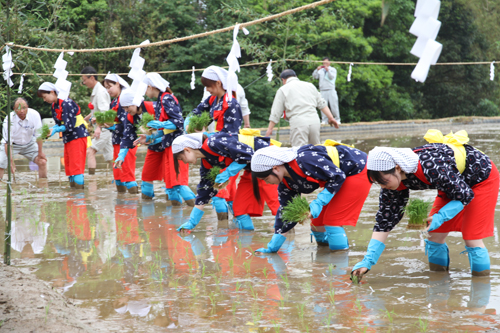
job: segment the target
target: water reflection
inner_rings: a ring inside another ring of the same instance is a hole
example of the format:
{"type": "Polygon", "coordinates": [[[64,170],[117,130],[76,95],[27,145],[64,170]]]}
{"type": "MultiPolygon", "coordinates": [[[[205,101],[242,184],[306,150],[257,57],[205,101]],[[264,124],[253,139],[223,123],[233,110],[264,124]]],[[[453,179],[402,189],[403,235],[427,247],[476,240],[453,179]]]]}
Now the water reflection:
{"type": "MultiPolygon", "coordinates": [[[[254,219],[256,231],[240,231],[232,221],[218,221],[213,211],[208,208],[199,226],[192,233],[180,234],[174,230],[189,219],[190,207],[172,207],[163,199],[143,201],[137,196],[126,194],[117,195],[103,173],[87,178],[85,191],[78,193],[52,180],[48,189],[17,186],[12,234],[12,256],[17,266],[35,266],[38,277],[63,290],[66,296],[79,300],[83,306],[97,308],[102,319],[129,322],[131,330],[150,331],[157,327],[178,328],[183,331],[317,331],[322,330],[419,332],[426,323],[429,331],[479,330],[500,325],[500,320],[495,314],[500,305],[498,272],[500,253],[498,234],[499,216],[495,224],[495,236],[487,239],[492,261],[492,278],[470,278],[467,256],[453,256],[453,269],[448,275],[428,272],[421,234],[406,230],[403,224],[395,230],[382,257],[361,285],[353,286],[348,278],[349,268],[363,256],[372,231],[373,219],[378,203],[378,188],[372,188],[356,228],[345,228],[352,245],[350,251],[333,252],[310,242],[309,226],[299,226],[288,236],[279,253],[254,255],[253,251],[266,245],[272,234],[273,218],[267,209],[264,217],[254,219]]],[[[494,162],[500,163],[500,132],[481,129],[470,133],[471,139],[478,148],[491,154],[494,162]]],[[[422,144],[421,137],[379,138],[346,141],[366,151],[376,145],[415,146],[422,144]]],[[[464,245],[460,236],[450,235],[450,253],[460,252],[464,245]]],[[[431,191],[420,193],[425,198],[431,198],[435,194],[431,191]]],[[[193,182],[200,176],[192,168],[193,182]]]]}

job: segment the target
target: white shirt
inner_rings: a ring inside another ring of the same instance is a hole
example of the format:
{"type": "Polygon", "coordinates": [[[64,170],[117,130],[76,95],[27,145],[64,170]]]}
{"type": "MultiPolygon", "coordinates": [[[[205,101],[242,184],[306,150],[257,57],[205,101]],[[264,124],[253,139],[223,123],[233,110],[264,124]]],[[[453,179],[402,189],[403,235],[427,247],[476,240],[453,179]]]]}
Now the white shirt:
{"type": "Polygon", "coordinates": [[[100,82],[97,82],[93,89],[91,96],[91,102],[94,106],[94,110],[92,110],[92,114],[97,111],[100,112],[105,112],[109,110],[110,110],[110,104],[111,102],[110,97],[106,89],[104,88],[100,82]]]}
{"type": "MultiPolygon", "coordinates": [[[[11,143],[18,145],[27,145],[35,138],[37,134],[37,130],[41,128],[42,124],[40,114],[34,109],[29,108],[25,119],[21,120],[13,110],[11,113],[11,143]]],[[[8,136],[8,119],[6,116],[3,123],[2,139],[2,143],[6,143],[8,136]]]]}

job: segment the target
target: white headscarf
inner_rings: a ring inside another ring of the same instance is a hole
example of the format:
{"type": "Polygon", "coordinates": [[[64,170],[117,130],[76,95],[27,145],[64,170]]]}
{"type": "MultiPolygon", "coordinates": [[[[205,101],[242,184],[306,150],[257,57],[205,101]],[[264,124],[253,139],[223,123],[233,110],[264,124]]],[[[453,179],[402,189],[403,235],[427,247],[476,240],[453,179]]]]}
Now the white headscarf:
{"type": "Polygon", "coordinates": [[[417,154],[413,152],[410,148],[375,147],[368,153],[367,168],[368,170],[379,171],[387,171],[393,169],[397,164],[406,173],[415,173],[418,168],[419,159],[417,154]]]}
{"type": "Polygon", "coordinates": [[[140,103],[137,105],[138,104],[134,103],[135,93],[131,90],[133,89],[125,89],[124,91],[123,89],[120,95],[120,105],[123,107],[127,107],[133,105],[139,107],[144,99],[142,98],[140,99],[140,103]]]}
{"type": "Polygon", "coordinates": [[[204,70],[201,76],[214,81],[221,81],[224,90],[229,90],[227,89],[231,88],[231,90],[236,91],[237,87],[237,75],[236,78],[236,85],[233,85],[229,86],[228,84],[228,80],[229,72],[226,70],[220,67],[216,66],[210,66],[204,70]]]}
{"type": "Polygon", "coordinates": [[[108,72],[107,76],[106,74],[105,80],[109,80],[114,82],[118,82],[121,85],[122,89],[126,89],[130,88],[129,84],[122,78],[118,75],[116,74],[112,74],[108,72]]]}
{"type": "Polygon", "coordinates": [[[282,165],[289,162],[293,160],[297,157],[297,148],[281,148],[274,146],[268,146],[270,147],[263,148],[256,151],[252,158],[251,163],[251,170],[255,172],[262,172],[270,170],[275,166],[282,165]]]}
{"type": "Polygon", "coordinates": [[[59,91],[53,83],[47,82],[45,82],[41,84],[38,90],[47,91],[55,91],[57,95],[59,92],[59,91]]]}
{"type": "Polygon", "coordinates": [[[162,92],[165,92],[166,90],[169,86],[169,82],[161,77],[160,74],[156,73],[147,73],[144,82],[148,85],[156,88],[162,92]]]}
{"type": "Polygon", "coordinates": [[[175,154],[180,152],[184,150],[184,148],[188,147],[194,149],[199,149],[202,147],[203,143],[203,133],[195,133],[191,134],[188,134],[179,136],[175,138],[172,144],[172,153],[175,154]]]}

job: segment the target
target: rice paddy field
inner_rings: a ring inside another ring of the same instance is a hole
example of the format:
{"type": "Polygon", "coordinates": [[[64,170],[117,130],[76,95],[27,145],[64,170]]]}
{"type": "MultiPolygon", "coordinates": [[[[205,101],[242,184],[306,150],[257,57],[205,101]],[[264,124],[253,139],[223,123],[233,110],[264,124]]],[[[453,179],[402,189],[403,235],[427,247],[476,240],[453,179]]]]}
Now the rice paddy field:
{"type": "MultiPolygon", "coordinates": [[[[218,221],[215,211],[208,204],[201,222],[191,234],[180,234],[174,230],[188,219],[191,207],[173,207],[167,202],[160,182],[155,183],[155,201],[144,201],[137,195],[116,193],[111,172],[102,160],[95,176],[85,175],[85,189],[78,191],[69,187],[58,157],[52,157],[49,166],[49,180],[37,180],[25,160],[19,160],[13,199],[12,266],[32,269],[37,278],[49,283],[81,308],[94,309],[101,321],[121,323],[130,332],[434,332],[494,332],[500,328],[500,246],[499,238],[500,212],[496,214],[495,235],[485,241],[491,257],[491,277],[470,277],[468,255],[459,253],[465,250],[461,234],[452,232],[447,240],[450,250],[450,273],[430,272],[424,252],[424,237],[419,230],[407,230],[407,217],[392,232],[379,262],[363,279],[361,285],[353,285],[349,278],[350,268],[363,258],[371,235],[378,204],[379,187],[373,185],[356,227],[346,227],[350,245],[350,251],[333,252],[312,242],[308,223],[297,226],[277,254],[258,255],[253,251],[266,245],[273,235],[274,218],[267,207],[263,217],[253,218],[255,231],[240,231],[232,220],[218,221]]],[[[423,132],[411,133],[361,133],[357,135],[344,134],[341,140],[367,152],[375,146],[412,147],[424,144],[423,132]]],[[[500,124],[465,126],[472,144],[489,155],[496,164],[500,163],[500,124]]],[[[190,186],[194,191],[199,180],[198,166],[191,165],[190,186]]],[[[431,201],[436,195],[435,191],[412,192],[412,197],[431,201]]],[[[137,179],[139,180],[144,154],[138,157],[137,179]]],[[[5,200],[1,200],[0,208],[5,217],[5,200]]],[[[316,193],[307,197],[310,202],[316,193]]]]}

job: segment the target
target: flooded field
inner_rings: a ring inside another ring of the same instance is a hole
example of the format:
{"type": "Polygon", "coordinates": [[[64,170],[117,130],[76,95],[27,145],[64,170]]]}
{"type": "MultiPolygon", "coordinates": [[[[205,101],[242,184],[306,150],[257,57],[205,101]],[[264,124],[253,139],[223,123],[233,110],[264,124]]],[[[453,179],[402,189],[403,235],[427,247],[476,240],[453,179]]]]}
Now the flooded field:
{"type": "MultiPolygon", "coordinates": [[[[309,226],[297,226],[277,254],[257,255],[253,251],[266,245],[273,233],[274,218],[267,208],[263,217],[254,218],[255,232],[240,231],[231,220],[218,223],[215,211],[207,205],[202,221],[190,235],[181,235],[174,230],[189,218],[191,207],[173,207],[167,204],[162,184],[155,182],[155,201],[142,201],[139,195],[117,194],[110,173],[102,162],[96,176],[85,175],[85,191],[71,189],[56,159],[49,166],[49,181],[37,181],[27,165],[19,165],[13,199],[12,265],[22,267],[33,267],[38,278],[48,282],[81,307],[96,309],[103,320],[124,323],[130,332],[174,331],[179,332],[312,332],[323,331],[370,332],[474,332],[500,328],[500,246],[499,238],[500,212],[496,214],[495,235],[485,241],[491,257],[491,277],[471,278],[467,254],[459,254],[465,249],[460,233],[451,233],[447,241],[451,260],[449,273],[430,272],[424,252],[424,240],[419,231],[406,230],[406,217],[392,232],[379,262],[365,277],[361,285],[352,285],[349,279],[350,267],[362,259],[371,235],[378,203],[378,187],[373,185],[356,227],[345,227],[351,247],[348,252],[332,252],[311,242],[309,226]]],[[[424,144],[423,132],[371,136],[366,133],[355,138],[337,138],[366,152],[377,145],[412,147],[424,144]]],[[[496,164],[500,164],[500,124],[466,127],[472,144],[488,154],[496,164]]],[[[194,190],[199,179],[198,166],[191,166],[190,186],[194,190]]],[[[435,191],[412,192],[413,196],[433,200],[435,191]]],[[[5,214],[5,199],[0,202],[3,220],[5,214]]],[[[140,180],[140,167],[136,173],[140,180]]]]}

